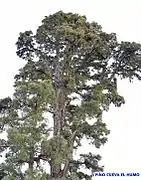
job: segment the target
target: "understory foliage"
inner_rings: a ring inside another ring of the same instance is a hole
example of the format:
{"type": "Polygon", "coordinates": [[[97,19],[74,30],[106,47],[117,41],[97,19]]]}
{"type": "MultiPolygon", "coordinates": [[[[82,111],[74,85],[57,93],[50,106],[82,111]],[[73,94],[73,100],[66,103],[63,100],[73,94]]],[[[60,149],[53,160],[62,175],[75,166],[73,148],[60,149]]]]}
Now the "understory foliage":
{"type": "Polygon", "coordinates": [[[117,77],[123,79],[128,78],[130,82],[135,77],[141,81],[141,45],[134,42],[118,42],[115,33],[108,34],[102,31],[102,27],[95,22],[88,22],[85,16],[60,11],[52,15],[45,17],[34,35],[31,30],[20,34],[17,43],[17,55],[26,62],[25,66],[19,70],[19,72],[15,77],[15,84],[14,82],[15,91],[12,98],[8,97],[0,100],[0,129],[2,133],[7,132],[7,138],[3,139],[1,135],[0,144],[0,153],[5,156],[5,161],[0,164],[0,179],[5,180],[74,180],[91,180],[94,172],[104,170],[97,164],[101,160],[101,156],[91,152],[87,154],[80,154],[79,158],[74,158],[74,153],[81,145],[82,139],[86,138],[93,147],[98,148],[106,143],[109,132],[106,125],[101,118],[104,111],[108,111],[111,104],[120,107],[124,102],[124,98],[117,93],[117,77]]]}

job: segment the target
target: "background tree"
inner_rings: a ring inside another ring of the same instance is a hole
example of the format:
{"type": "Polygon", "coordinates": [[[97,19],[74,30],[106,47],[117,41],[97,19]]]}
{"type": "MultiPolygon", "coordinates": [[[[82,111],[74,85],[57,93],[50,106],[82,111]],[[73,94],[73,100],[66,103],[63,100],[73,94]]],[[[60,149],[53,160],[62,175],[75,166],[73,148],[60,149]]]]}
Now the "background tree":
{"type": "Polygon", "coordinates": [[[21,33],[16,44],[17,46],[17,55],[26,61],[25,66],[19,70],[19,74],[15,75],[15,92],[12,98],[6,98],[0,101],[1,122],[1,132],[6,131],[8,136],[7,140],[1,139],[0,144],[0,153],[5,152],[5,162],[1,164],[2,173],[5,172],[3,179],[46,180],[44,179],[55,180],[63,179],[72,180],[80,180],[84,179],[88,180],[92,179],[93,172],[98,171],[102,171],[104,167],[99,167],[98,163],[102,156],[91,153],[85,154],[81,154],[78,159],[74,158],[73,152],[81,146],[82,139],[86,138],[90,144],[97,148],[106,143],[109,131],[102,119],[103,112],[108,110],[111,103],[119,108],[124,102],[124,98],[118,94],[117,87],[117,78],[128,78],[131,82],[134,77],[141,79],[140,73],[141,69],[141,45],[134,42],[118,42],[115,33],[108,34],[102,31],[102,27],[94,22],[88,22],[85,16],[60,11],[56,13],[48,16],[44,19],[34,35],[31,30],[21,33]],[[52,119],[45,118],[45,113],[51,113],[52,119]],[[25,171],[22,167],[27,167],[25,171]]]}

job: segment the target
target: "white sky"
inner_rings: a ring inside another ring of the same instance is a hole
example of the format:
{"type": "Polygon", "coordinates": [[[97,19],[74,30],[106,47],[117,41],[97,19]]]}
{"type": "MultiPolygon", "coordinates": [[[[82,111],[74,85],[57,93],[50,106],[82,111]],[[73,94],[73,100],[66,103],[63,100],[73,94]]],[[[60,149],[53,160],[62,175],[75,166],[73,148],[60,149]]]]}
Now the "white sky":
{"type": "MultiPolygon", "coordinates": [[[[13,94],[13,76],[16,74],[23,63],[23,61],[18,59],[16,55],[16,49],[15,44],[17,40],[19,32],[22,32],[26,30],[35,30],[42,20],[44,16],[54,13],[60,10],[79,13],[87,16],[89,20],[94,20],[103,26],[103,30],[110,32],[116,32],[120,40],[125,40],[141,42],[141,25],[140,21],[141,13],[141,0],[68,0],[18,0],[1,0],[0,3],[0,70],[0,81],[1,85],[0,92],[0,98],[13,94]]],[[[140,172],[141,168],[141,143],[140,139],[141,133],[140,107],[141,101],[141,82],[134,81],[133,85],[124,80],[118,84],[119,86],[119,91],[125,97],[126,103],[122,108],[112,108],[109,112],[105,114],[105,119],[111,132],[108,143],[100,150],[103,157],[102,164],[105,164],[105,172],[140,172]]],[[[101,177],[99,178],[95,178],[96,180],[113,179],[113,177],[101,177]]],[[[131,178],[115,177],[121,180],[131,178]]],[[[132,177],[132,180],[141,178],[136,177],[132,177]]]]}

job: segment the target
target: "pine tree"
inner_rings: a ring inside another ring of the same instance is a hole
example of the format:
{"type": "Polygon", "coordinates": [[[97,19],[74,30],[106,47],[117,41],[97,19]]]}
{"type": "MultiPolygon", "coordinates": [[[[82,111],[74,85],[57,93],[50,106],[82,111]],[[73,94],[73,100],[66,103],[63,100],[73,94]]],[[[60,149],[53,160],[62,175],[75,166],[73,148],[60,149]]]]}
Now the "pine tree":
{"type": "Polygon", "coordinates": [[[99,167],[98,163],[101,159],[101,156],[90,152],[87,154],[80,154],[79,159],[74,159],[73,152],[81,146],[82,139],[86,138],[94,147],[99,148],[107,142],[107,136],[110,132],[107,127],[102,118],[103,112],[109,110],[110,103],[119,108],[125,102],[123,97],[118,94],[117,87],[117,78],[128,78],[132,83],[134,76],[140,81],[141,61],[141,45],[134,42],[118,42],[115,33],[108,34],[102,31],[102,27],[95,22],[88,22],[85,16],[60,11],[52,15],[46,16],[34,35],[31,30],[20,34],[17,43],[17,55],[26,61],[25,66],[19,70],[19,72],[15,77],[15,84],[14,82],[15,91],[12,98],[8,97],[0,101],[0,126],[1,132],[7,132],[7,139],[0,139],[0,153],[5,153],[5,162],[1,163],[0,168],[0,175],[2,180],[47,180],[88,180],[92,179],[93,172],[99,171],[103,171],[103,167],[99,167]],[[45,114],[51,115],[51,118],[46,117],[45,114]],[[88,173],[83,169],[91,171],[88,173]]]}

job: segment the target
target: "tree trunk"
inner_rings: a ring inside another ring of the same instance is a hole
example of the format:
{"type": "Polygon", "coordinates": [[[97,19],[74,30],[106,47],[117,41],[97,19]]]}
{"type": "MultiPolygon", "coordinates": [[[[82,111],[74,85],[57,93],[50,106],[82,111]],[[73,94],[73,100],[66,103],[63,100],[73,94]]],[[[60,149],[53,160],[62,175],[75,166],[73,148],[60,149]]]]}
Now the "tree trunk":
{"type": "Polygon", "coordinates": [[[53,115],[54,123],[54,136],[59,136],[61,133],[61,131],[64,119],[64,111],[66,98],[65,100],[65,94],[63,90],[63,88],[59,88],[56,92],[55,102],[54,107],[54,117],[53,115]]]}
{"type": "MultiPolygon", "coordinates": [[[[54,128],[53,135],[56,136],[60,136],[61,134],[64,118],[64,114],[65,104],[66,99],[64,91],[65,90],[61,87],[56,90],[56,97],[54,107],[54,116],[53,114],[54,128]]],[[[51,168],[51,177],[54,178],[58,178],[60,177],[62,172],[61,171],[61,162],[60,164],[56,164],[52,162],[56,161],[52,159],[51,168]]],[[[59,154],[59,151],[58,149],[58,152],[55,152],[59,154]]],[[[60,145],[59,143],[58,146],[60,145]]],[[[61,148],[57,148],[59,149],[61,148]]]]}
{"type": "Polygon", "coordinates": [[[57,178],[55,179],[60,178],[61,178],[61,164],[59,165],[54,164],[56,163],[52,163],[51,168],[51,178],[55,178],[53,179],[57,178]]]}
{"type": "Polygon", "coordinates": [[[30,155],[29,164],[28,162],[29,169],[32,173],[33,172],[34,160],[34,147],[31,147],[30,155]]]}

